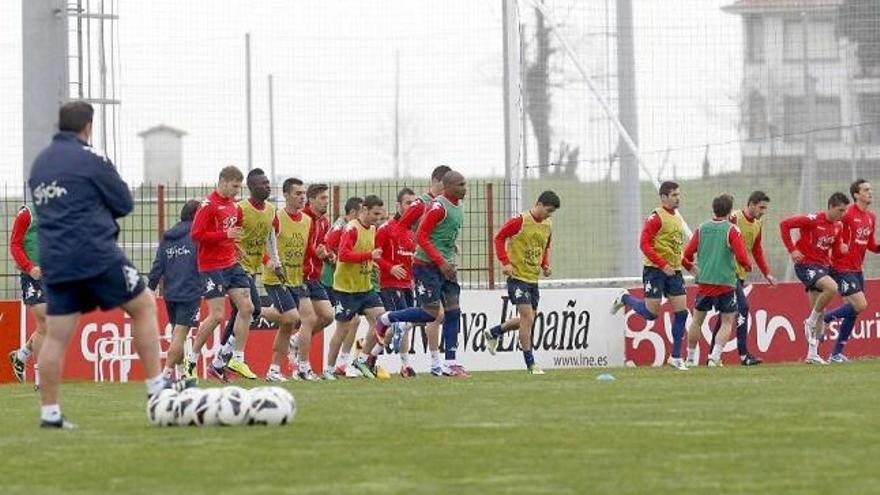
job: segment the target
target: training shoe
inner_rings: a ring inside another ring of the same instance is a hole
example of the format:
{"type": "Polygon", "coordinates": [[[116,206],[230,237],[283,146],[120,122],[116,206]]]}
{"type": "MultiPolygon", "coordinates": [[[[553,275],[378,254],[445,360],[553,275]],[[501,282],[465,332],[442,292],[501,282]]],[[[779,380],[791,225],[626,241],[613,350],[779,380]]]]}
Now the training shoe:
{"type": "Polygon", "coordinates": [[[740,362],[742,366],[754,366],[762,364],[763,362],[762,360],[750,354],[745,355],[740,357],[740,362]]]}
{"type": "Polygon", "coordinates": [[[708,359],[707,366],[710,367],[723,367],[723,364],[721,359],[715,360],[711,358],[708,359]]]}
{"type": "Polygon", "coordinates": [[[227,365],[227,368],[242,377],[248,379],[253,380],[257,378],[257,377],[251,370],[247,364],[243,361],[232,358],[227,365]]]}
{"type": "Polygon", "coordinates": [[[13,373],[16,379],[21,383],[25,382],[25,377],[26,363],[18,357],[18,350],[9,352],[9,358],[12,368],[13,373]]]}
{"type": "Polygon", "coordinates": [[[302,381],[312,382],[316,381],[320,378],[309,368],[300,368],[296,373],[297,378],[302,381]]]}
{"type": "Polygon", "coordinates": [[[430,373],[431,375],[436,377],[440,377],[444,376],[444,372],[442,367],[440,366],[432,366],[430,369],[430,373]]]}
{"type": "Polygon", "coordinates": [[[805,363],[809,364],[820,365],[827,365],[828,363],[824,360],[817,354],[811,354],[813,355],[808,355],[806,359],[805,358],[805,363]]]}
{"type": "Polygon", "coordinates": [[[462,365],[458,364],[454,364],[449,366],[444,372],[445,377],[446,376],[458,378],[466,378],[470,377],[470,376],[462,365]]]}
{"type": "Polygon", "coordinates": [[[363,374],[359,370],[353,366],[348,366],[342,371],[342,376],[346,378],[362,378],[363,374]]]}
{"type": "Polygon", "coordinates": [[[215,367],[213,363],[208,365],[206,370],[209,377],[213,378],[223,383],[229,383],[229,378],[226,373],[225,368],[215,367]]]}
{"type": "Polygon", "coordinates": [[[412,378],[417,376],[416,372],[414,370],[411,366],[402,366],[400,369],[399,373],[401,377],[406,378],[412,378]]]}
{"type": "Polygon", "coordinates": [[[392,326],[393,332],[391,346],[393,352],[398,353],[400,352],[401,343],[403,339],[402,338],[407,329],[406,323],[393,323],[392,326]]]}
{"type": "Polygon", "coordinates": [[[368,365],[365,361],[358,358],[352,363],[352,367],[358,370],[363,377],[371,379],[375,379],[375,376],[368,365]]]}
{"type": "Polygon", "coordinates": [[[831,355],[828,360],[828,363],[841,364],[847,363],[851,360],[842,353],[837,353],[831,355]]]}
{"type": "Polygon", "coordinates": [[[616,296],[612,304],[610,312],[613,315],[617,314],[620,310],[625,307],[625,303],[623,301],[624,297],[627,293],[627,291],[622,289],[616,296]]]}
{"type": "Polygon", "coordinates": [[[337,380],[337,378],[334,369],[326,368],[323,372],[321,376],[322,379],[326,381],[333,381],[337,380]]]}
{"type": "Polygon", "coordinates": [[[391,375],[384,367],[380,366],[376,366],[374,369],[374,374],[378,380],[379,379],[385,380],[391,378],[391,375]]]}
{"type": "Polygon", "coordinates": [[[389,326],[382,323],[381,315],[376,321],[374,329],[379,342],[383,342],[384,338],[389,326]]]}
{"type": "Polygon", "coordinates": [[[185,375],[185,378],[197,378],[197,361],[190,361],[189,357],[185,356],[183,362],[184,371],[185,375]]]}
{"type": "Polygon", "coordinates": [[[689,368],[698,367],[699,365],[698,363],[695,355],[689,355],[685,361],[685,365],[689,368]]]}
{"type": "Polygon", "coordinates": [[[284,376],[279,370],[270,369],[267,373],[265,377],[265,381],[270,382],[279,383],[283,383],[289,381],[284,376]]]}
{"type": "Polygon", "coordinates": [[[79,427],[75,424],[68,421],[62,416],[58,421],[53,421],[41,420],[39,426],[40,428],[63,429],[75,429],[79,427]]]}
{"type": "Polygon", "coordinates": [[[529,375],[544,375],[545,373],[537,364],[533,364],[529,366],[527,370],[529,375]]]}
{"type": "Polygon", "coordinates": [[[486,348],[490,355],[495,355],[499,344],[499,337],[492,336],[491,329],[484,329],[483,333],[486,344],[486,348]]]}
{"type": "Polygon", "coordinates": [[[667,365],[672,368],[681,371],[687,371],[688,367],[683,359],[670,357],[667,361],[667,365]]]}

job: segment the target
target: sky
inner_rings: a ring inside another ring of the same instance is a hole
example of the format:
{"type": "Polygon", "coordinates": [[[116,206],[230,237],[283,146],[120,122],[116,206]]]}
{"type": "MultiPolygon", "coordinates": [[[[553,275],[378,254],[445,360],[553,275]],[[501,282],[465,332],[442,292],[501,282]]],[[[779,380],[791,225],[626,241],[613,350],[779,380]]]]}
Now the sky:
{"type": "MultiPolygon", "coordinates": [[[[438,163],[448,163],[472,176],[502,175],[504,170],[501,20],[501,0],[329,0],[293,1],[271,0],[118,0],[119,11],[115,90],[122,103],[116,130],[116,146],[107,146],[126,180],[139,184],[143,175],[143,148],[138,133],[159,123],[185,130],[183,180],[188,183],[212,183],[220,167],[231,163],[247,167],[244,36],[251,32],[253,97],[253,165],[269,169],[269,143],[267,75],[274,75],[276,175],[296,175],[308,181],[385,177],[393,174],[392,139],[396,58],[400,64],[400,116],[404,174],[423,177],[438,163]]],[[[633,0],[640,148],[649,170],[677,168],[679,174],[697,173],[707,142],[714,171],[735,170],[739,163],[736,96],[741,78],[741,30],[739,18],[719,10],[728,0],[633,0]]],[[[572,62],[561,56],[555,59],[562,83],[553,100],[554,139],[581,145],[580,179],[593,180],[609,172],[607,158],[615,143],[610,121],[581,82],[572,62]]],[[[7,104],[0,112],[0,171],[5,182],[21,182],[21,1],[0,1],[0,67],[0,90],[7,104]]],[[[613,0],[548,1],[567,38],[609,102],[615,107],[613,37],[607,34],[606,19],[613,19],[613,0]]],[[[527,2],[519,3],[523,20],[531,18],[527,2]]],[[[534,148],[526,153],[534,161],[534,148]]]]}

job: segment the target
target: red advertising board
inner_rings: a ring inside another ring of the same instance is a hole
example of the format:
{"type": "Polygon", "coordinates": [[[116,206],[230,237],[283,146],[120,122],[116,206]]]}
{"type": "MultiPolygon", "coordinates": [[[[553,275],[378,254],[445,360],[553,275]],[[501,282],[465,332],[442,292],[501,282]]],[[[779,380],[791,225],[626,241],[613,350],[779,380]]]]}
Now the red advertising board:
{"type": "Polygon", "coordinates": [[[8,354],[19,347],[20,335],[20,314],[21,306],[18,301],[0,301],[0,383],[15,381],[10,361],[7,358],[8,354]]]}
{"type": "MultiPolygon", "coordinates": [[[[806,357],[807,345],[802,323],[810,313],[808,298],[802,285],[797,283],[784,283],[774,287],[764,283],[747,285],[746,292],[750,306],[748,339],[750,352],[769,363],[799,361],[806,357]]],[[[668,301],[664,301],[661,317],[651,323],[630,311],[626,315],[626,359],[639,366],[662,365],[670,354],[672,341],[671,334],[672,315],[668,301]]],[[[850,357],[880,356],[880,302],[871,296],[880,292],[880,280],[866,281],[866,293],[868,297],[868,307],[860,316],[846,347],[845,353],[850,357]]],[[[702,328],[700,346],[701,362],[707,355],[711,331],[716,325],[717,313],[710,313],[702,328]]],[[[835,322],[830,325],[825,342],[820,345],[819,354],[827,358],[837,336],[839,322],[835,322]]],[[[727,344],[723,357],[724,363],[738,363],[735,339],[727,344]]],[[[688,307],[692,309],[696,293],[696,286],[688,287],[688,307]]],[[[829,309],[842,303],[837,296],[831,303],[829,309]]],[[[641,298],[643,291],[639,289],[630,292],[641,298]]]]}

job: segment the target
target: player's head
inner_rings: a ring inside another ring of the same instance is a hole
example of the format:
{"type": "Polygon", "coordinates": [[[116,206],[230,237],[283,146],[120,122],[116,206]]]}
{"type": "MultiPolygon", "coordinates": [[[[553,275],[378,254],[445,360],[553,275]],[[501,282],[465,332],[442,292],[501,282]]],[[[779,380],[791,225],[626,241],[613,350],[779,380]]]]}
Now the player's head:
{"type": "Polygon", "coordinates": [[[855,202],[864,206],[871,205],[873,198],[873,191],[871,183],[864,178],[860,178],[851,184],[850,189],[850,195],[855,202]]]}
{"type": "Polygon", "coordinates": [[[381,224],[385,212],[383,200],[375,195],[367,195],[364,199],[359,214],[359,218],[364,225],[377,225],[381,224]]]}
{"type": "Polygon", "coordinates": [[[271,193],[271,188],[270,181],[263,170],[259,168],[255,168],[248,172],[246,179],[246,183],[250,193],[251,198],[260,202],[264,201],[270,197],[271,193]]]}
{"type": "Polygon", "coordinates": [[[680,204],[680,200],[681,196],[680,191],[680,187],[678,183],[671,181],[665,181],[660,185],[659,194],[662,206],[663,206],[669,209],[677,209],[680,204]]]}
{"type": "Polygon", "coordinates": [[[448,172],[452,171],[451,167],[445,165],[442,165],[435,167],[431,174],[431,192],[435,195],[439,195],[443,193],[443,178],[448,172]]]}
{"type": "Polygon", "coordinates": [[[561,201],[558,195],[553,191],[547,190],[540,194],[536,202],[535,206],[532,210],[532,214],[540,221],[551,217],[554,212],[561,207],[561,201]]]}
{"type": "Polygon", "coordinates": [[[770,198],[765,192],[758,190],[751,193],[747,201],[747,208],[749,215],[756,219],[762,218],[766,213],[769,206],[770,198]]]}
{"type": "Polygon", "coordinates": [[[408,187],[404,187],[398,191],[397,196],[397,213],[394,218],[398,218],[409,209],[409,208],[415,201],[417,197],[414,191],[408,187]]]}
{"type": "Polygon", "coordinates": [[[229,199],[233,199],[239,195],[244,177],[240,169],[233,165],[230,165],[225,167],[220,171],[217,192],[222,196],[229,199]]]}
{"type": "Polygon", "coordinates": [[[181,209],[180,214],[180,221],[192,221],[194,218],[197,211],[200,206],[200,201],[192,199],[185,202],[181,209]]]}
{"type": "Polygon", "coordinates": [[[300,210],[305,206],[306,198],[306,190],[303,181],[297,178],[288,178],[283,182],[282,189],[283,195],[285,199],[286,206],[295,210],[300,210]]]}
{"type": "Polygon", "coordinates": [[[712,204],[713,213],[716,218],[725,218],[729,216],[733,207],[734,200],[732,196],[728,194],[723,194],[713,199],[712,204]]]}
{"type": "Polygon", "coordinates": [[[94,111],[92,105],[84,101],[71,101],[61,106],[59,110],[59,131],[73,132],[81,137],[84,141],[88,142],[91,136],[94,111]]]}
{"type": "Polygon", "coordinates": [[[836,221],[840,220],[845,212],[846,208],[850,203],[849,199],[843,192],[835,192],[828,198],[826,215],[829,221],[836,221]]]}
{"type": "Polygon", "coordinates": [[[464,177],[461,173],[451,170],[443,176],[443,184],[444,194],[457,199],[462,199],[465,197],[467,188],[466,185],[466,181],[464,177]]]}
{"type": "Polygon", "coordinates": [[[327,213],[330,198],[329,193],[329,185],[322,183],[317,183],[315,184],[310,184],[306,191],[306,195],[308,203],[313,211],[319,215],[323,215],[327,213]]]}
{"type": "Polygon", "coordinates": [[[360,197],[355,196],[347,199],[345,206],[345,210],[344,217],[346,221],[350,221],[356,217],[360,211],[364,200],[360,197]]]}

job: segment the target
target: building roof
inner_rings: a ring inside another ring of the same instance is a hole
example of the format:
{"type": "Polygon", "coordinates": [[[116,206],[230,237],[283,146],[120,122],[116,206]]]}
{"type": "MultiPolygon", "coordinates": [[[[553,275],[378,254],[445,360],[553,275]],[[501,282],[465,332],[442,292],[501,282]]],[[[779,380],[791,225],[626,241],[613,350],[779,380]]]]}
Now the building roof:
{"type": "Polygon", "coordinates": [[[725,12],[740,14],[773,12],[776,11],[784,12],[789,11],[812,10],[834,10],[841,6],[846,0],[736,0],[735,2],[722,8],[725,12]]]}
{"type": "Polygon", "coordinates": [[[188,134],[184,131],[164,124],[160,124],[138,133],[138,137],[145,138],[152,134],[162,132],[174,134],[177,137],[182,137],[188,134]]]}

